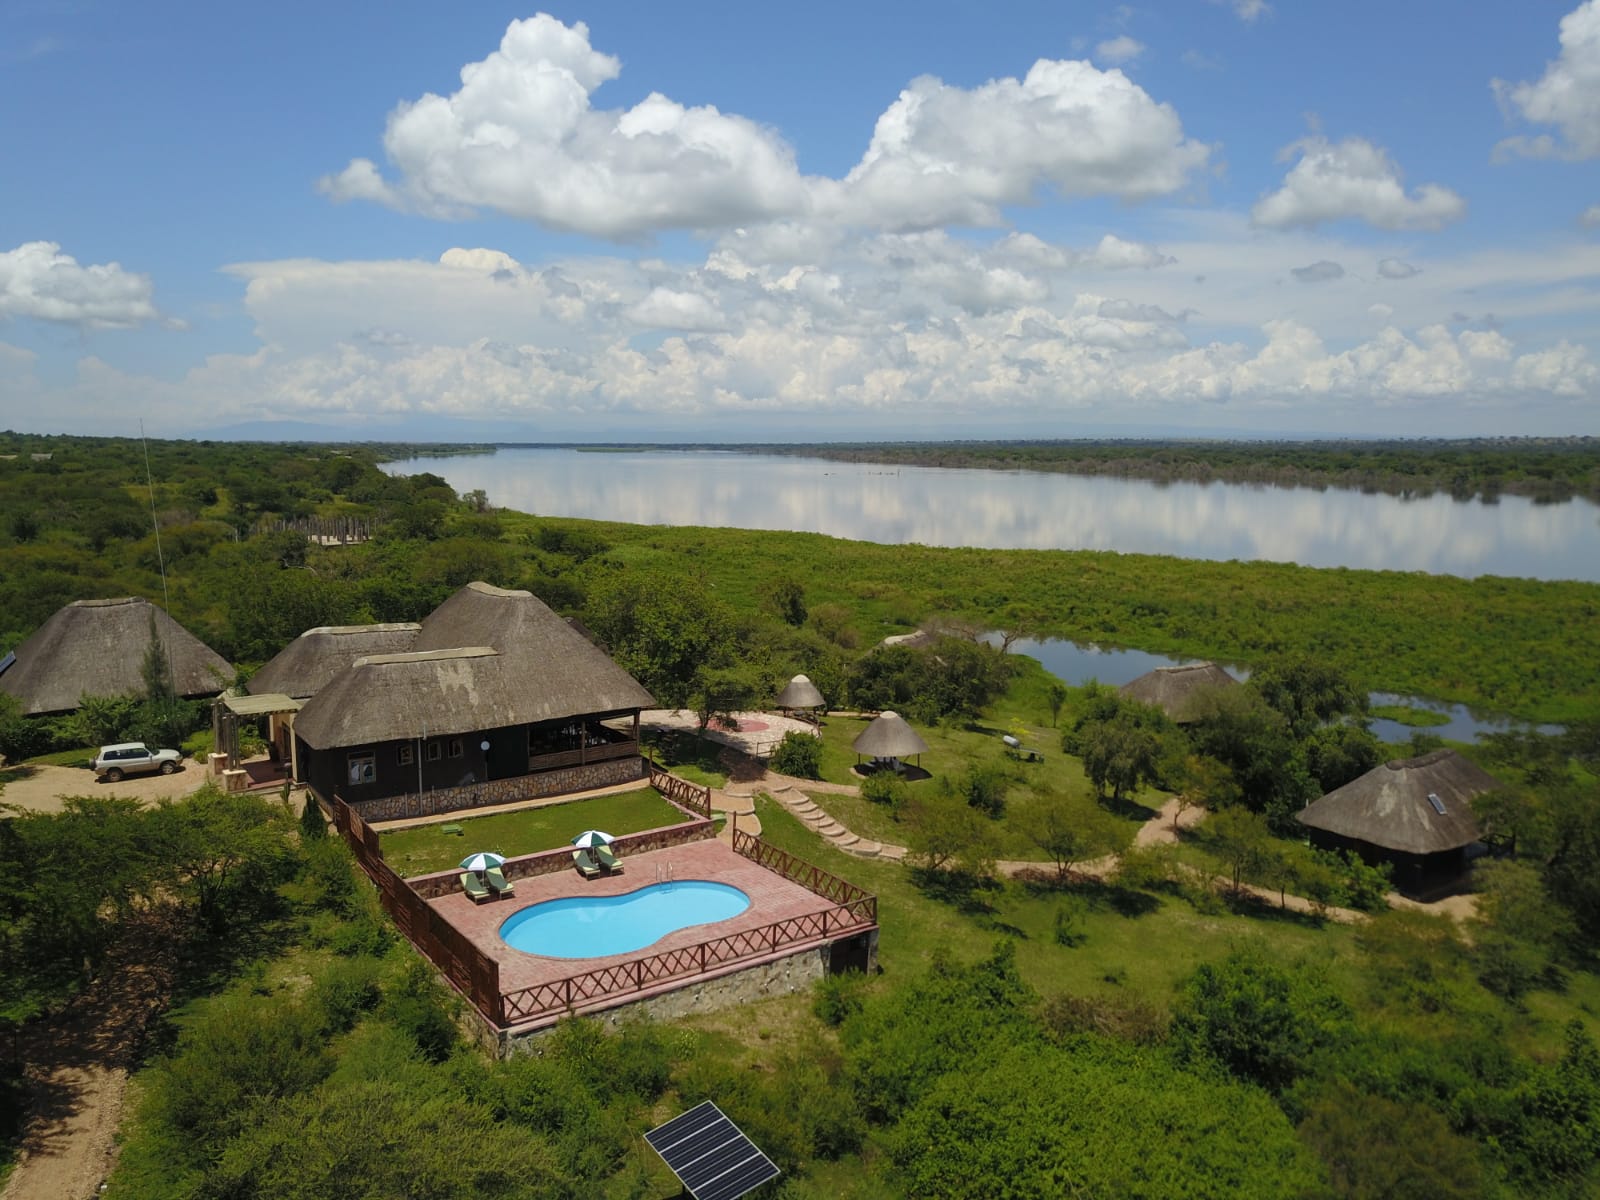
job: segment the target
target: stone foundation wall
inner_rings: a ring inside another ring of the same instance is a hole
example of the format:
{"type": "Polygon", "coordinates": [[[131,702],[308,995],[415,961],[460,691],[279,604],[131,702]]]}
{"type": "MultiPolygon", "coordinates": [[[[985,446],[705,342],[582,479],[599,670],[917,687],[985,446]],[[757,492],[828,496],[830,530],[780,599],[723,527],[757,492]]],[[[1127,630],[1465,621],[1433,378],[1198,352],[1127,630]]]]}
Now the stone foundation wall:
{"type": "Polygon", "coordinates": [[[479,783],[464,787],[431,789],[420,795],[410,794],[354,802],[350,805],[368,822],[437,815],[643,780],[646,773],[646,762],[641,756],[608,761],[479,783]]]}
{"type": "MultiPolygon", "coordinates": [[[[794,954],[588,1015],[612,1028],[641,1015],[658,1020],[669,1020],[697,1013],[720,1011],[761,999],[808,990],[827,974],[831,945],[807,948],[794,954]]],[[[539,1039],[553,1029],[553,1024],[518,1036],[504,1035],[499,1051],[502,1057],[531,1052],[539,1039]]]]}

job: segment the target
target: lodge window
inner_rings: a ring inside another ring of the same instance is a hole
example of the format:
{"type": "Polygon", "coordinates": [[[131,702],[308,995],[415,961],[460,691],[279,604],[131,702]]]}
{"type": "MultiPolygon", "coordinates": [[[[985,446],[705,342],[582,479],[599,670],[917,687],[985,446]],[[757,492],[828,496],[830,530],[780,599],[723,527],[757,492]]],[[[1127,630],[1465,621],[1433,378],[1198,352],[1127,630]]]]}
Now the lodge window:
{"type": "Polygon", "coordinates": [[[427,743],[426,758],[428,762],[432,762],[439,761],[443,755],[443,748],[437,740],[427,743]]]}
{"type": "Polygon", "coordinates": [[[452,738],[449,742],[449,757],[454,758],[458,758],[463,757],[463,741],[459,738],[452,738]]]}
{"type": "Polygon", "coordinates": [[[347,759],[348,770],[347,775],[348,780],[351,785],[369,784],[375,782],[375,755],[371,753],[349,755],[347,759]]]}
{"type": "Polygon", "coordinates": [[[414,764],[415,760],[415,748],[410,742],[401,744],[398,748],[398,764],[401,766],[409,766],[414,764]]]}

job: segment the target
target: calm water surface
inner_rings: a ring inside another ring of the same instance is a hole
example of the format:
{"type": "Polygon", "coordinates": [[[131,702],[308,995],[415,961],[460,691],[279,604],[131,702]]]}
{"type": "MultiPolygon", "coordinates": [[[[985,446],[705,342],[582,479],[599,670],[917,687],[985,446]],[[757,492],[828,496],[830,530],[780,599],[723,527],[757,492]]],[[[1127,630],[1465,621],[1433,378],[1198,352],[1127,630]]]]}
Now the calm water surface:
{"type": "MultiPolygon", "coordinates": [[[[1011,651],[1036,658],[1049,672],[1070,685],[1080,686],[1091,679],[1118,688],[1152,670],[1200,660],[1173,658],[1138,650],[1105,648],[1059,639],[1017,640],[1011,651]]],[[[1380,740],[1390,743],[1406,743],[1414,732],[1433,734],[1452,741],[1475,742],[1485,733],[1530,727],[1501,716],[1477,714],[1463,706],[1389,693],[1375,692],[1368,697],[1371,705],[1403,705],[1432,711],[1448,718],[1445,724],[1414,728],[1389,719],[1371,719],[1368,726],[1380,740]]],[[[1248,679],[1248,670],[1233,664],[1221,664],[1238,680],[1248,679]]],[[[1536,727],[1546,733],[1561,732],[1561,726],[1543,725],[1536,727]]]]}
{"type": "Polygon", "coordinates": [[[1600,581],[1600,506],[1581,500],[1541,506],[1517,496],[1488,505],[1436,496],[1418,500],[1337,490],[1287,489],[1232,484],[1168,484],[1031,472],[901,467],[715,451],[586,452],[550,449],[502,449],[491,455],[420,458],[388,465],[393,473],[433,472],[462,493],[482,488],[492,504],[524,512],[645,524],[712,526],[813,532],[881,543],[1043,549],[1094,549],[1218,560],[1271,560],[1311,566],[1600,581]]]}

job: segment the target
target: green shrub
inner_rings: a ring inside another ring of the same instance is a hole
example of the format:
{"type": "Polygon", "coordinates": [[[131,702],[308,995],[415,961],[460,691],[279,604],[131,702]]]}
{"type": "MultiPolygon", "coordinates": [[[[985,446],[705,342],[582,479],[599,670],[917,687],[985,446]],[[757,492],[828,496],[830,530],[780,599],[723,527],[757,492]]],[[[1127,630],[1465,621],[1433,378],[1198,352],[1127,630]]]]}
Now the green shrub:
{"type": "Polygon", "coordinates": [[[302,843],[326,839],[327,831],[327,822],[319,803],[314,795],[308,789],[299,822],[302,843]]]}
{"type": "Polygon", "coordinates": [[[416,959],[385,992],[379,1016],[411,1036],[424,1056],[434,1062],[442,1062],[449,1057],[458,1039],[458,1032],[453,1019],[452,998],[427,962],[416,959]]]}
{"type": "Polygon", "coordinates": [[[812,779],[820,778],[822,751],[821,739],[804,731],[792,730],[787,732],[773,752],[770,761],[771,769],[781,774],[799,778],[812,779]]]}
{"type": "Polygon", "coordinates": [[[1008,781],[1005,775],[997,766],[983,766],[970,769],[961,779],[959,785],[961,794],[969,806],[993,818],[1000,818],[1004,813],[1008,781]]]}
{"type": "Polygon", "coordinates": [[[861,972],[852,972],[826,975],[816,986],[813,1007],[814,1014],[827,1025],[836,1027],[862,1008],[865,977],[861,972]]]}
{"type": "Polygon", "coordinates": [[[897,813],[905,801],[906,794],[906,785],[896,772],[888,770],[879,770],[866,777],[861,786],[861,796],[871,802],[887,806],[897,813]]]}
{"type": "Polygon", "coordinates": [[[381,998],[378,976],[381,965],[369,956],[336,961],[330,964],[315,979],[310,993],[312,1005],[320,1012],[325,1030],[330,1033],[343,1033],[351,1029],[363,1013],[376,1007],[381,998]]]}
{"type": "Polygon", "coordinates": [[[205,763],[215,744],[213,732],[207,728],[192,733],[182,741],[180,749],[185,757],[200,763],[205,763]]]}

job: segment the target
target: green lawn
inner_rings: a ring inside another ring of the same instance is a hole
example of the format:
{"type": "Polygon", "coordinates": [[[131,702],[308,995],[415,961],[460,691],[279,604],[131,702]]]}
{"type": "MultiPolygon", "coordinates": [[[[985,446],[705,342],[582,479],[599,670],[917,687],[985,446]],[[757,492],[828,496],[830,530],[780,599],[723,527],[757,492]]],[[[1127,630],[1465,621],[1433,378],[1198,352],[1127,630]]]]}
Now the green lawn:
{"type": "Polygon", "coordinates": [[[641,739],[646,750],[656,761],[680,777],[700,785],[720,789],[727,783],[727,772],[721,760],[725,746],[685,730],[657,730],[644,732],[641,739]]]}
{"type": "Polygon", "coordinates": [[[1069,898],[1057,892],[1036,893],[1013,880],[965,899],[937,899],[915,885],[913,872],[901,864],[855,858],[833,849],[775,803],[762,796],[756,802],[765,840],[877,894],[880,931],[879,960],[886,976],[901,978],[922,972],[937,949],[969,961],[988,953],[998,937],[1017,940],[1019,966],[1028,982],[1045,994],[1119,992],[1166,1007],[1176,984],[1200,963],[1219,958],[1242,941],[1261,940],[1275,957],[1313,956],[1340,976],[1353,968],[1352,930],[1270,910],[1259,916],[1198,914],[1185,900],[1136,896],[1127,916],[1114,903],[1117,897],[1104,888],[1075,892],[1086,909],[1078,925],[1085,939],[1073,949],[1060,946],[1053,937],[1055,913],[1069,898]]]}
{"type": "Polygon", "coordinates": [[[683,822],[685,815],[650,788],[518,811],[468,818],[441,817],[438,823],[382,833],[384,858],[400,875],[409,877],[454,868],[471,852],[490,850],[510,857],[563,847],[577,834],[592,827],[619,836],[683,822]],[[460,825],[461,835],[440,832],[445,824],[460,825]]]}

